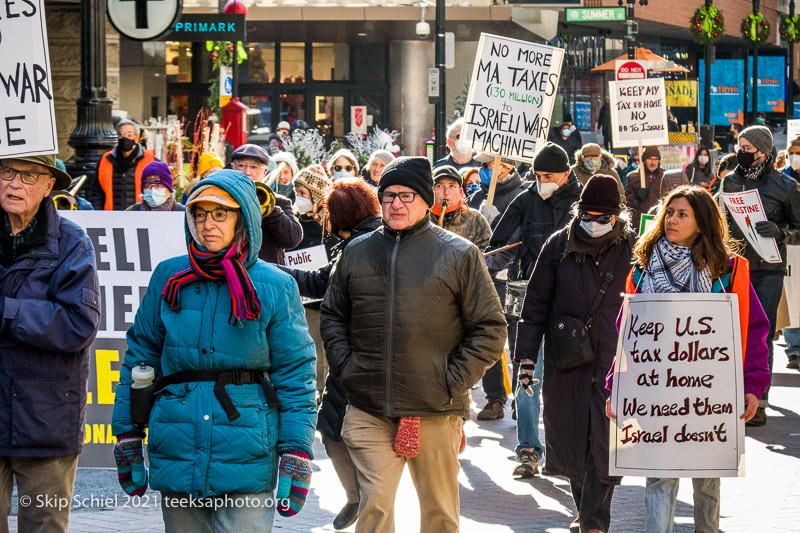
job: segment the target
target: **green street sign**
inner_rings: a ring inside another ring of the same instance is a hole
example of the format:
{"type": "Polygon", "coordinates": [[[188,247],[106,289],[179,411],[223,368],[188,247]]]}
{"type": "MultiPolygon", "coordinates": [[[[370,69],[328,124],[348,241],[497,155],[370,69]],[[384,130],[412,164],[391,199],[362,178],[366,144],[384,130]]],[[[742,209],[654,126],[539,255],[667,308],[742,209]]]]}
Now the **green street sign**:
{"type": "Polygon", "coordinates": [[[592,22],[625,21],[625,7],[599,7],[597,8],[567,8],[565,16],[567,22],[592,22]]]}

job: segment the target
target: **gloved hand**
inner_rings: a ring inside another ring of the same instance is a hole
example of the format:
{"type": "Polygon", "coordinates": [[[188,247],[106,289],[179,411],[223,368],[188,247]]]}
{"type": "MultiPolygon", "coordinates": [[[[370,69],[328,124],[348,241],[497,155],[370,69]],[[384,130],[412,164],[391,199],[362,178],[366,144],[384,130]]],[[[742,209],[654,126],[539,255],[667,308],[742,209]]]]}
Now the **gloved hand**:
{"type": "Polygon", "coordinates": [[[126,433],[118,436],[114,449],[114,455],[118,473],[118,480],[123,490],[130,496],[143,496],[148,488],[148,471],[144,463],[142,443],[142,436],[136,433],[126,433]]]}
{"type": "Polygon", "coordinates": [[[641,188],[635,191],[634,192],[634,197],[635,199],[640,201],[645,200],[648,198],[649,193],[649,189],[647,188],[641,188]]]}
{"type": "Polygon", "coordinates": [[[769,221],[760,221],[755,224],[755,229],[758,234],[763,237],[768,238],[773,238],[777,239],[782,237],[783,233],[781,229],[773,222],[769,221]]]}
{"type": "Polygon", "coordinates": [[[493,205],[488,203],[484,200],[479,207],[479,212],[485,217],[487,221],[491,224],[496,217],[500,215],[499,210],[493,205]]]}
{"type": "Polygon", "coordinates": [[[525,392],[532,397],[533,393],[532,387],[538,384],[539,380],[533,377],[535,365],[534,361],[527,359],[521,360],[518,375],[518,382],[525,392]]]}
{"type": "Polygon", "coordinates": [[[281,516],[290,517],[298,514],[303,507],[308,493],[311,476],[311,467],[308,453],[297,450],[286,450],[281,456],[279,470],[279,477],[276,498],[278,502],[276,507],[281,516]]]}

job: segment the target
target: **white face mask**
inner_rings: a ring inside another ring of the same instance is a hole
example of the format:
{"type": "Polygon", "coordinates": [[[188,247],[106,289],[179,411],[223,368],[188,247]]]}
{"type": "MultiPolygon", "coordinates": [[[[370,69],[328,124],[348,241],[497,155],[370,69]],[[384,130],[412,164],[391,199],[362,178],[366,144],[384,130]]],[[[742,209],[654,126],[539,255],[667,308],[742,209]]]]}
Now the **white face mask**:
{"type": "Polygon", "coordinates": [[[698,162],[702,165],[706,165],[709,161],[709,157],[705,155],[699,155],[697,158],[698,162]]]}
{"type": "Polygon", "coordinates": [[[790,165],[793,170],[797,170],[800,169],[800,154],[790,154],[788,157],[790,165]]]}
{"type": "Polygon", "coordinates": [[[301,214],[307,213],[313,210],[313,203],[310,199],[303,197],[297,196],[294,205],[296,210],[301,214]]]}
{"type": "Polygon", "coordinates": [[[604,235],[612,231],[613,227],[613,223],[604,224],[594,221],[585,221],[581,220],[580,223],[581,228],[592,238],[596,238],[604,235]]]}
{"type": "Polygon", "coordinates": [[[556,183],[544,183],[537,180],[537,190],[539,194],[542,198],[546,200],[552,196],[560,186],[556,183]]]}

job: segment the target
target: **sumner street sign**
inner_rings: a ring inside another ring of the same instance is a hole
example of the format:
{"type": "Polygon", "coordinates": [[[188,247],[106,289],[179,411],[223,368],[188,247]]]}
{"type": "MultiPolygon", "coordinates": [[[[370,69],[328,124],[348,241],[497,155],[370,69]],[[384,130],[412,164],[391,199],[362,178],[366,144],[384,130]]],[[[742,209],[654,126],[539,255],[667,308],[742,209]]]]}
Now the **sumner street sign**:
{"type": "Polygon", "coordinates": [[[599,7],[597,8],[566,8],[565,18],[567,22],[598,22],[621,21],[625,21],[625,7],[599,7]]]}

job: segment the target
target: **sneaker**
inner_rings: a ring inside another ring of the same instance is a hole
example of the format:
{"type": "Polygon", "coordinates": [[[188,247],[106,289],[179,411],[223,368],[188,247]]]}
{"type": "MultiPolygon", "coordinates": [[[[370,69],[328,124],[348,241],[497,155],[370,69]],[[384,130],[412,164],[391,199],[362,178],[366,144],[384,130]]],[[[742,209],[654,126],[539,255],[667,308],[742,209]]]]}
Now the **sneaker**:
{"type": "Polygon", "coordinates": [[[757,410],[755,415],[750,420],[746,422],[746,426],[754,427],[763,426],[767,423],[767,417],[766,412],[764,407],[759,407],[757,410]]]}
{"type": "Polygon", "coordinates": [[[533,448],[522,448],[517,456],[517,464],[514,469],[512,475],[524,478],[532,477],[540,472],[538,468],[540,457],[538,452],[533,448]]]}
{"type": "Polygon", "coordinates": [[[517,420],[517,413],[515,399],[513,399],[511,404],[512,414],[512,420],[517,420]]]}
{"type": "Polygon", "coordinates": [[[788,358],[788,363],[786,364],[786,368],[791,369],[800,369],[800,356],[796,355],[789,355],[788,358]]]}
{"type": "Polygon", "coordinates": [[[477,415],[477,420],[494,420],[504,418],[504,402],[497,400],[490,400],[487,404],[477,415]]]}

